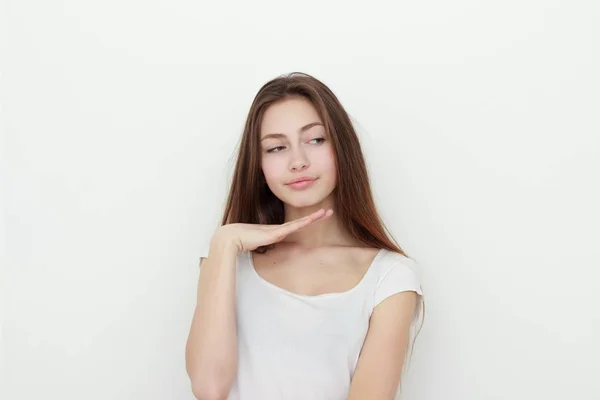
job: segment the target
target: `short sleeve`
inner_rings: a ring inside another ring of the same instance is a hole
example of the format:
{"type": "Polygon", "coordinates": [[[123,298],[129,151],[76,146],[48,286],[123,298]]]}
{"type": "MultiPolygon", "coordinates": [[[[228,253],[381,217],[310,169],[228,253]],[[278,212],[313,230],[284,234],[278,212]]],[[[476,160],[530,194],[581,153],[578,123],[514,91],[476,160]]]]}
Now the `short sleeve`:
{"type": "Polygon", "coordinates": [[[412,259],[405,257],[400,261],[392,262],[383,272],[379,279],[375,292],[375,296],[374,307],[387,298],[395,294],[406,291],[414,291],[419,295],[418,306],[414,313],[416,318],[420,311],[423,295],[421,283],[420,265],[412,259]]]}

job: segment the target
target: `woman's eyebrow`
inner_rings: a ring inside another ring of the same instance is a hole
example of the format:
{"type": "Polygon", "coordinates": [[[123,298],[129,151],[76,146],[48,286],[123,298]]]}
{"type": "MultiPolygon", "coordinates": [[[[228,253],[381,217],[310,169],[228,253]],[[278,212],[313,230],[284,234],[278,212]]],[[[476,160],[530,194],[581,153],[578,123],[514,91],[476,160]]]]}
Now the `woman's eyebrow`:
{"type": "MultiPolygon", "coordinates": [[[[312,122],[300,128],[299,132],[302,133],[306,132],[308,130],[313,127],[318,125],[322,126],[324,125],[320,122],[312,122]]],[[[261,138],[261,141],[266,139],[269,138],[279,138],[288,136],[282,133],[270,133],[265,135],[261,138]]]]}

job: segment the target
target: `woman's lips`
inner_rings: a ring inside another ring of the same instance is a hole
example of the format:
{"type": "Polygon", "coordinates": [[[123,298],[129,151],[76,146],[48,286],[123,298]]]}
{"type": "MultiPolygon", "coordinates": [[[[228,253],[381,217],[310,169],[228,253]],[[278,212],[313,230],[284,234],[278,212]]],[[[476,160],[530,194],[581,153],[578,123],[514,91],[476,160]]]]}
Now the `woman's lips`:
{"type": "Polygon", "coordinates": [[[305,180],[293,183],[286,185],[296,190],[300,190],[308,188],[313,185],[316,180],[317,179],[308,179],[310,180],[305,180]]]}

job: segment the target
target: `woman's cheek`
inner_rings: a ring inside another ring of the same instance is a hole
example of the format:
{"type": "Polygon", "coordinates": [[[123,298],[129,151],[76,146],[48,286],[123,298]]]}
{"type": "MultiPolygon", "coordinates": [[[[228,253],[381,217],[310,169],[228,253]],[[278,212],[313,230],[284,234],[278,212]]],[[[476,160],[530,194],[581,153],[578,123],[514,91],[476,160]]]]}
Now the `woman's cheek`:
{"type": "Polygon", "coordinates": [[[316,156],[314,161],[318,162],[319,167],[323,172],[327,171],[331,173],[335,173],[335,157],[334,152],[332,146],[321,146],[315,155],[316,156]]]}
{"type": "Polygon", "coordinates": [[[262,169],[268,184],[276,183],[278,181],[284,170],[284,166],[282,162],[280,157],[271,157],[267,156],[262,158],[262,169]]]}

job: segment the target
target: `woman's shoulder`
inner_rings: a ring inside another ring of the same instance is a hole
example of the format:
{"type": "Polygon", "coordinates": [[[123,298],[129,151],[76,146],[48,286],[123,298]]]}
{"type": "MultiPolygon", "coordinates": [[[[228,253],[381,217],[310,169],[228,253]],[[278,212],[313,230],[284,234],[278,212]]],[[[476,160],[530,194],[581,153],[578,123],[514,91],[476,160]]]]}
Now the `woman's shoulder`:
{"type": "Polygon", "coordinates": [[[413,258],[405,254],[396,251],[385,249],[381,249],[381,251],[384,255],[386,262],[386,266],[390,267],[394,265],[401,265],[415,270],[419,270],[420,266],[418,262],[413,258]]]}
{"type": "Polygon", "coordinates": [[[422,281],[422,272],[420,264],[412,257],[396,251],[385,249],[381,249],[378,254],[377,262],[373,264],[375,279],[374,279],[377,295],[377,303],[392,294],[408,290],[416,292],[421,295],[423,294],[421,285],[422,281]]]}
{"type": "Polygon", "coordinates": [[[383,273],[398,265],[415,270],[419,270],[419,265],[416,260],[403,253],[385,248],[365,247],[354,247],[349,256],[364,263],[365,261],[370,264],[370,268],[376,269],[383,273]]]}

